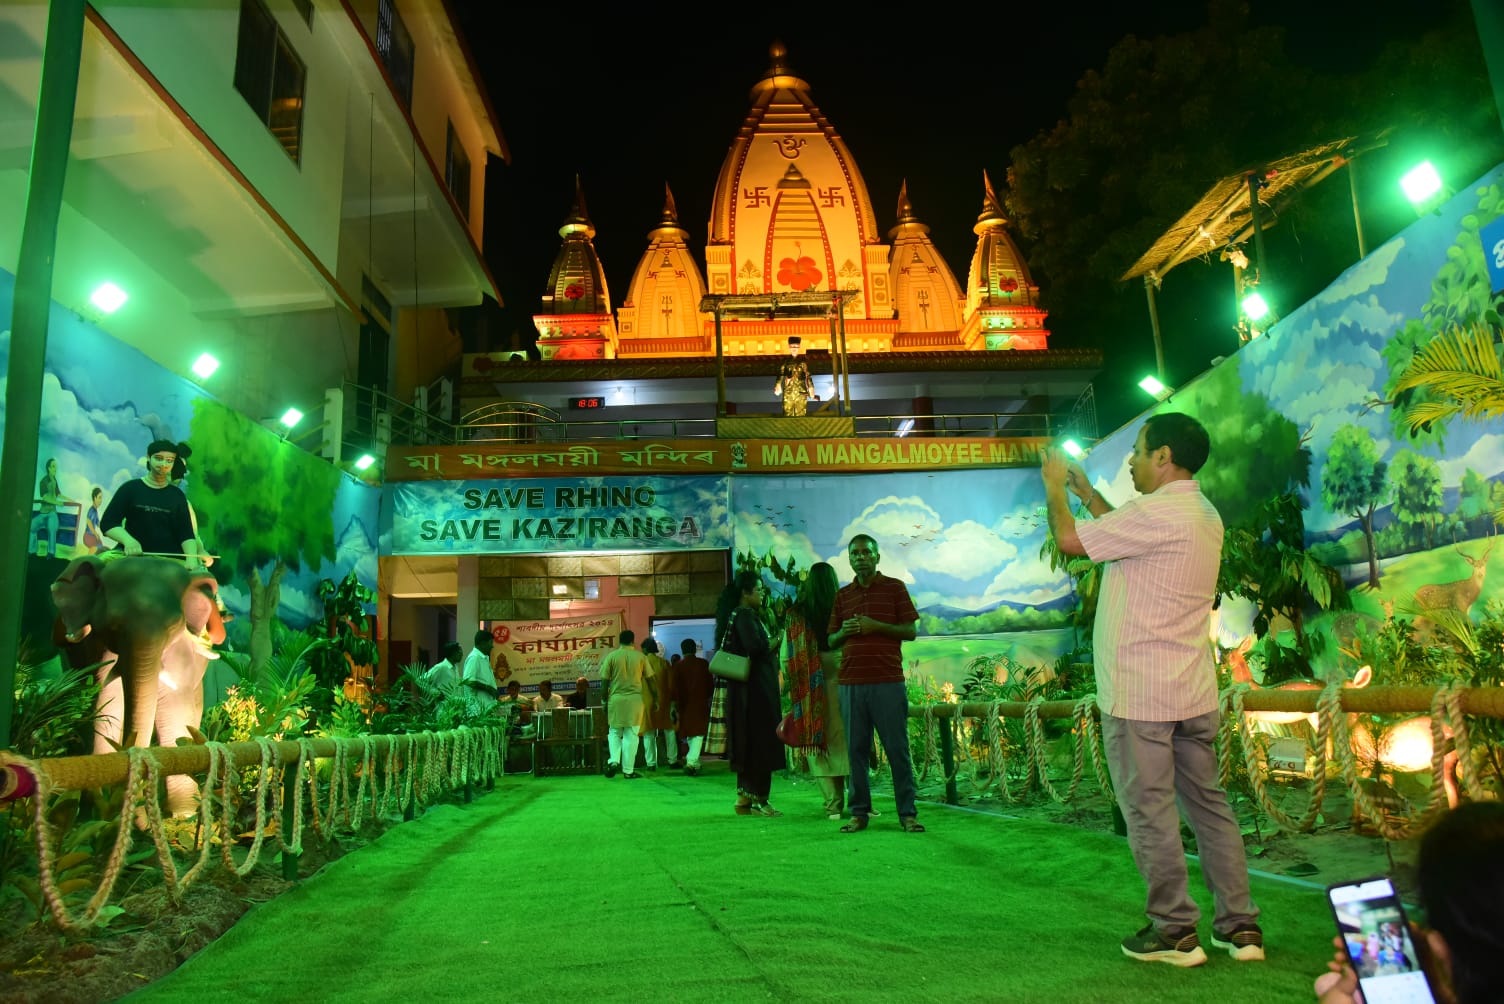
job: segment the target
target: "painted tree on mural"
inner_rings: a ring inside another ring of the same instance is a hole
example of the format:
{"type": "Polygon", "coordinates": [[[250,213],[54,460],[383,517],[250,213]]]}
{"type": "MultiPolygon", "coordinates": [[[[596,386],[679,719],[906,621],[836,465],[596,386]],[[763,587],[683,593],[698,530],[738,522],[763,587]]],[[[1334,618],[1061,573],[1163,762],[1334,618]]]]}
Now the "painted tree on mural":
{"type": "Polygon", "coordinates": [[[1390,476],[1394,491],[1394,499],[1391,511],[1400,525],[1406,543],[1430,548],[1436,545],[1436,528],[1441,516],[1443,489],[1440,471],[1436,460],[1402,449],[1390,464],[1390,476]]]}
{"type": "Polygon", "coordinates": [[[1244,392],[1238,365],[1222,365],[1178,396],[1174,408],[1193,415],[1206,427],[1212,446],[1211,455],[1197,477],[1206,496],[1217,508],[1226,526],[1246,526],[1258,521],[1263,503],[1288,491],[1305,487],[1309,483],[1311,455],[1294,423],[1272,408],[1262,394],[1244,392]]]}
{"type": "Polygon", "coordinates": [[[281,582],[287,569],[300,570],[305,562],[314,567],[336,556],[332,510],[341,475],[332,465],[258,426],[255,422],[205,397],[194,401],[191,439],[199,465],[194,468],[195,484],[207,490],[194,492],[193,502],[199,518],[201,536],[220,559],[213,568],[217,577],[243,587],[250,596],[250,654],[253,671],[266,664],[272,653],[272,622],[279,607],[281,582]]]}
{"type": "Polygon", "coordinates": [[[1326,464],[1322,471],[1322,498],[1332,512],[1345,513],[1359,520],[1363,528],[1369,563],[1369,588],[1378,588],[1380,575],[1373,529],[1373,513],[1384,497],[1388,485],[1386,464],[1382,459],[1370,433],[1357,425],[1347,424],[1338,429],[1329,448],[1326,464]]]}

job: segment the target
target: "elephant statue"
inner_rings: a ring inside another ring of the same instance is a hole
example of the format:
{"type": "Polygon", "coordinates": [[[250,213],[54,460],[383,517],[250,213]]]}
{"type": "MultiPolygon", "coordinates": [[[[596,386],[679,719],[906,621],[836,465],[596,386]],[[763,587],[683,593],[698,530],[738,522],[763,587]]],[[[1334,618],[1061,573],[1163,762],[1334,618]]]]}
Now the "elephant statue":
{"type": "MultiPolygon", "coordinates": [[[[203,710],[203,680],[209,657],[217,658],[209,645],[223,643],[226,634],[217,603],[216,579],[171,559],[143,556],[106,558],[92,555],[74,559],[51,585],[51,597],[58,614],[53,637],[72,667],[101,664],[94,753],[107,753],[129,746],[151,746],[154,732],[159,745],[170,746],[200,726],[203,710]]],[[[190,776],[168,778],[168,804],[174,815],[190,814],[196,808],[197,786],[190,776]]]]}

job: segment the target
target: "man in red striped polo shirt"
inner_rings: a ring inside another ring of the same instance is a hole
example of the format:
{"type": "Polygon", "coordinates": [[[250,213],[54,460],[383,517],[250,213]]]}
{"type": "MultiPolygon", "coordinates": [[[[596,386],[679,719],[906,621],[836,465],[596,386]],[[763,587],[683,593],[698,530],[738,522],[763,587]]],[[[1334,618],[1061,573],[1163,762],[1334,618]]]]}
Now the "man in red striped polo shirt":
{"type": "Polygon", "coordinates": [[[1150,924],[1121,943],[1124,953],[1135,959],[1195,967],[1207,961],[1196,931],[1201,911],[1190,895],[1176,799],[1194,829],[1203,875],[1215,901],[1212,943],[1242,962],[1265,958],[1257,906],[1252,902],[1241,830],[1220,785],[1214,742],[1219,726],[1218,694],[1208,628],[1220,563],[1224,525],[1193,477],[1209,457],[1209,436],[1196,419],[1175,412],[1151,416],[1140,431],[1127,465],[1139,496],[1114,509],[1091,485],[1084,471],[1056,450],[1046,451],[1042,465],[1049,527],[1061,551],[1105,563],[1092,641],[1103,740],[1115,794],[1127,824],[1129,847],[1148,888],[1146,912],[1150,924]],[[1093,519],[1078,524],[1071,511],[1067,489],[1076,493],[1093,519]]]}
{"type": "Polygon", "coordinates": [[[849,819],[840,831],[851,833],[866,829],[872,808],[868,768],[875,727],[890,765],[900,825],[907,832],[923,832],[915,807],[916,785],[910,756],[907,726],[908,704],[901,657],[901,642],[915,638],[918,614],[902,581],[878,573],[879,546],[873,537],[861,533],[850,540],[847,553],[856,580],[838,591],[828,625],[829,645],[842,651],[838,691],[846,730],[850,765],[849,819]]]}

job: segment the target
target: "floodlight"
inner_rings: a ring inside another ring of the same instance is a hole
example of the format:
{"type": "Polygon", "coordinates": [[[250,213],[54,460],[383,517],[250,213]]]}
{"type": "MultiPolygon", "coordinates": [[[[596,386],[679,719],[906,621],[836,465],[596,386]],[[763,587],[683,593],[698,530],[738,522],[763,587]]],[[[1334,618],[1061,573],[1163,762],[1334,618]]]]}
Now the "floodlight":
{"type": "Polygon", "coordinates": [[[1255,322],[1260,320],[1269,314],[1270,308],[1266,300],[1259,293],[1255,292],[1245,297],[1241,304],[1242,311],[1249,320],[1255,322]]]}
{"type": "Polygon", "coordinates": [[[1061,444],[1061,448],[1070,456],[1078,459],[1084,455],[1085,451],[1074,439],[1067,439],[1061,444]]]}
{"type": "Polygon", "coordinates": [[[192,366],[192,371],[201,379],[208,379],[219,367],[221,363],[213,356],[207,352],[200,355],[192,366]]]}
{"type": "Polygon", "coordinates": [[[375,458],[369,454],[362,454],[354,463],[354,467],[360,471],[365,471],[374,464],[375,458]]]}
{"type": "Polygon", "coordinates": [[[1418,207],[1426,203],[1442,190],[1442,182],[1439,174],[1430,161],[1424,161],[1401,177],[1400,186],[1411,203],[1418,207]]]}
{"type": "Polygon", "coordinates": [[[1158,379],[1152,375],[1144,377],[1137,385],[1146,392],[1160,401],[1166,400],[1172,394],[1172,389],[1167,387],[1158,379]]]}
{"type": "Polygon", "coordinates": [[[294,407],[289,407],[280,419],[281,424],[289,430],[296,426],[304,416],[303,412],[294,407]]]}
{"type": "Polygon", "coordinates": [[[90,296],[90,302],[106,314],[112,314],[122,306],[128,299],[128,295],[119,287],[111,282],[104,282],[96,288],[90,296]]]}

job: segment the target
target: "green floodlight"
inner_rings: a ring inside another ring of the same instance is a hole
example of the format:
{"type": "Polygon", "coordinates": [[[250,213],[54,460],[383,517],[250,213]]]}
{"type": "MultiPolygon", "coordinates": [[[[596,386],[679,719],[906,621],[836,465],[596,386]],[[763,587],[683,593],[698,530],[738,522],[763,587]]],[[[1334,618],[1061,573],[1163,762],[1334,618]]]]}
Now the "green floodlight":
{"type": "Polygon", "coordinates": [[[354,463],[355,469],[359,471],[365,471],[375,463],[375,458],[369,454],[362,454],[354,463]]]}
{"type": "Polygon", "coordinates": [[[1150,375],[1139,381],[1138,386],[1157,400],[1162,401],[1166,400],[1172,392],[1171,388],[1166,387],[1161,381],[1154,376],[1150,375]]]}
{"type": "Polygon", "coordinates": [[[192,371],[201,379],[207,379],[219,368],[220,362],[210,353],[204,352],[192,365],[192,371]]]}
{"type": "Polygon", "coordinates": [[[304,418],[304,413],[294,407],[289,407],[280,418],[281,424],[290,431],[295,426],[304,418]]]}
{"type": "Polygon", "coordinates": [[[90,301],[100,310],[106,314],[112,314],[120,308],[128,299],[128,295],[118,286],[112,282],[103,282],[90,294],[90,301]]]}
{"type": "Polygon", "coordinates": [[[1066,439],[1060,446],[1070,457],[1078,459],[1084,455],[1085,451],[1074,439],[1066,439]]]}
{"type": "Polygon", "coordinates": [[[1270,308],[1266,300],[1259,293],[1255,292],[1245,297],[1240,305],[1244,314],[1250,321],[1258,322],[1269,314],[1270,308]]]}
{"type": "Polygon", "coordinates": [[[1419,209],[1434,198],[1442,189],[1442,181],[1440,175],[1430,161],[1423,161],[1404,175],[1400,181],[1400,185],[1408,200],[1419,209]]]}

